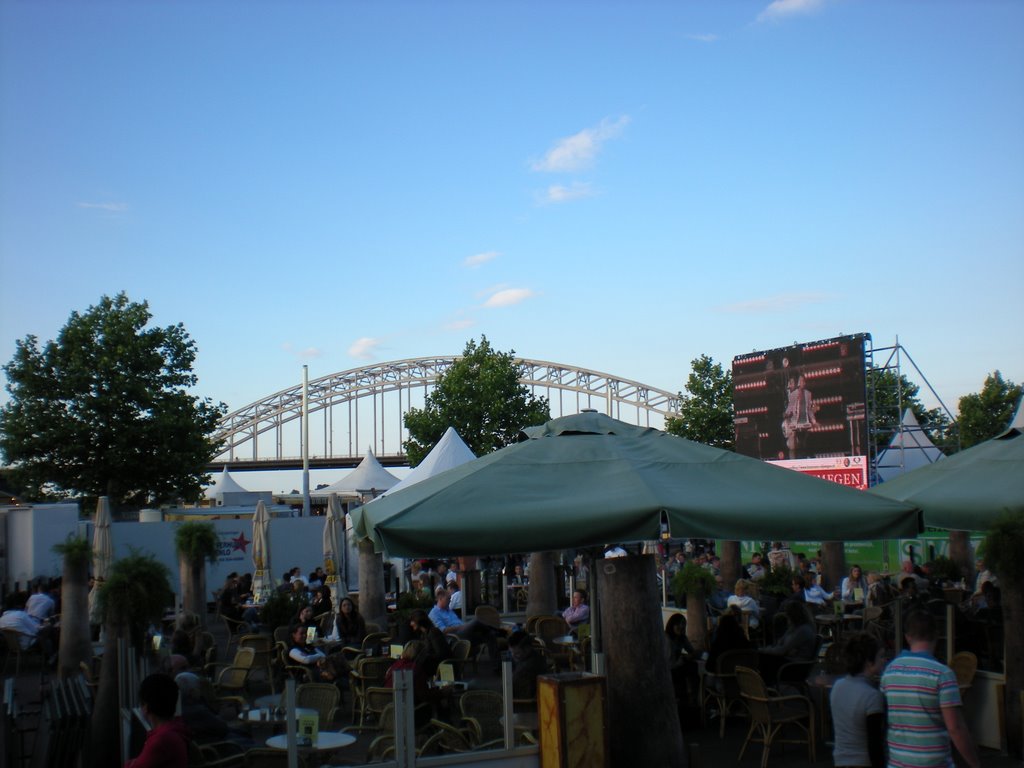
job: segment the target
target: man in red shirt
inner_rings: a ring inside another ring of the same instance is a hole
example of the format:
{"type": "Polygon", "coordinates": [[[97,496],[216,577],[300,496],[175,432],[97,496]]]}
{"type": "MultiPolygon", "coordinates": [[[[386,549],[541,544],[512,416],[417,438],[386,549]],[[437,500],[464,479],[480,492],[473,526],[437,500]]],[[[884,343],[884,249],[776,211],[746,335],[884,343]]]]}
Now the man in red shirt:
{"type": "Polygon", "coordinates": [[[141,752],[137,757],[126,762],[125,768],[188,768],[188,737],[187,730],[182,720],[174,715],[178,698],[178,687],[172,678],[163,674],[151,674],[142,681],[139,692],[140,709],[151,725],[141,752]]]}

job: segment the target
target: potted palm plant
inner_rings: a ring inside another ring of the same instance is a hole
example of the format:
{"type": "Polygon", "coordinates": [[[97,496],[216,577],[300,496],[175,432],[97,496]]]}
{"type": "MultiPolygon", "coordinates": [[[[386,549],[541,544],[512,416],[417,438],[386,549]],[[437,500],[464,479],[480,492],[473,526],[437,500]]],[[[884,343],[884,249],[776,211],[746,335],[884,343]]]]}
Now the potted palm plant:
{"type": "Polygon", "coordinates": [[[179,571],[182,593],[182,611],[196,615],[201,625],[205,626],[206,608],[206,562],[215,563],[217,558],[219,541],[214,525],[208,522],[190,521],[182,524],[175,530],[175,541],[179,564],[179,571]]]}

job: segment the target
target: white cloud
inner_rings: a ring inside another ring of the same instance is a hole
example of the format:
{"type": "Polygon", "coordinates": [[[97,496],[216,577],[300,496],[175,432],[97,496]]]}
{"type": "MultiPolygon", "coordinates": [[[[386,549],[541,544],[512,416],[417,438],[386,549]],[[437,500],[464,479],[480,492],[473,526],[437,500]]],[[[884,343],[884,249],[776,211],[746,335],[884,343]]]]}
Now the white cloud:
{"type": "Polygon", "coordinates": [[[348,349],[348,354],[355,359],[364,360],[373,360],[376,356],[376,351],[381,342],[380,339],[369,337],[361,337],[354,342],[348,349]]]}
{"type": "Polygon", "coordinates": [[[448,323],[443,326],[444,330],[451,331],[461,330],[475,325],[475,320],[471,318],[465,318],[463,319],[455,320],[448,323]]]}
{"type": "Polygon", "coordinates": [[[572,172],[590,167],[605,142],[620,135],[630,120],[629,116],[623,115],[616,120],[604,119],[595,127],[585,129],[571,136],[558,140],[542,159],[531,164],[531,170],[545,172],[572,172]]]}
{"type": "Polygon", "coordinates": [[[287,353],[301,360],[312,359],[318,358],[323,354],[321,349],[314,347],[310,347],[300,350],[296,350],[294,346],[290,343],[284,343],[281,348],[287,353]]]}
{"type": "Polygon", "coordinates": [[[813,12],[823,6],[825,0],[773,0],[758,16],[757,21],[777,21],[787,17],[813,12]]]}
{"type": "Polygon", "coordinates": [[[114,203],[108,202],[104,203],[84,202],[76,202],[76,207],[87,209],[96,209],[114,213],[122,213],[128,210],[128,203],[114,203]]]}
{"type": "Polygon", "coordinates": [[[463,262],[463,266],[471,268],[475,268],[498,257],[499,253],[496,251],[488,251],[468,256],[463,262]]]}
{"type": "Polygon", "coordinates": [[[801,293],[799,294],[785,294],[766,297],[721,306],[717,309],[722,312],[737,314],[764,314],[777,313],[797,308],[803,305],[821,303],[829,299],[828,294],[818,293],[801,293]]]}
{"type": "Polygon", "coordinates": [[[488,298],[483,305],[488,308],[493,308],[511,306],[518,304],[536,295],[533,290],[522,288],[508,288],[497,291],[488,298]]]}
{"type": "Polygon", "coordinates": [[[558,184],[550,186],[545,192],[543,198],[543,202],[548,203],[562,203],[582,198],[591,197],[598,194],[591,183],[575,181],[568,185],[562,185],[558,184]]]}
{"type": "Polygon", "coordinates": [[[690,34],[686,35],[686,38],[695,41],[707,43],[712,43],[717,41],[720,39],[719,35],[711,33],[705,33],[703,34],[690,34]]]}

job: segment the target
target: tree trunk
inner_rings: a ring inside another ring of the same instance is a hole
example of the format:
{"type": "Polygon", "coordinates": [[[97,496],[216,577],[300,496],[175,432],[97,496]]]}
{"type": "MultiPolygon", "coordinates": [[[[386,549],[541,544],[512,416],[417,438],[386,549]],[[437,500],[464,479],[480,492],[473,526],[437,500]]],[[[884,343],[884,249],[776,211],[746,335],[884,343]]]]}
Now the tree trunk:
{"type": "Polygon", "coordinates": [[[387,617],[386,600],[384,586],[384,573],[382,556],[374,551],[373,542],[369,539],[363,539],[358,543],[359,557],[359,611],[367,622],[377,623],[381,628],[387,627],[387,617]]]}
{"type": "Polygon", "coordinates": [[[822,563],[825,574],[824,582],[821,586],[827,591],[832,591],[840,587],[846,574],[844,542],[840,541],[828,541],[822,543],[822,563]]]}
{"type": "Polygon", "coordinates": [[[687,636],[696,651],[700,652],[708,649],[707,630],[706,595],[702,589],[694,593],[687,594],[686,601],[687,623],[687,636]]]}
{"type": "Polygon", "coordinates": [[[78,674],[82,662],[89,663],[92,657],[91,634],[89,622],[88,593],[88,578],[89,560],[85,559],[73,566],[65,556],[64,562],[61,595],[61,626],[59,646],[59,674],[62,679],[78,674]]]}
{"type": "Polygon", "coordinates": [[[951,530],[949,533],[949,554],[950,558],[956,565],[960,572],[961,577],[965,579],[970,579],[974,572],[970,543],[969,533],[965,531],[955,531],[951,530]]]}
{"type": "Polygon", "coordinates": [[[1024,689],[1024,644],[1019,641],[1024,631],[1024,585],[1009,579],[1000,579],[1002,604],[1005,644],[1005,718],[1007,738],[1007,750],[1010,757],[1018,760],[1024,758],[1024,733],[1022,733],[1022,713],[1021,693],[1024,689]]]}
{"type": "Polygon", "coordinates": [[[91,739],[89,764],[95,768],[117,768],[121,765],[120,744],[118,686],[118,638],[129,636],[125,626],[113,620],[108,620],[105,626],[104,652],[101,667],[96,697],[93,708],[91,727],[91,739]]]}
{"type": "Polygon", "coordinates": [[[182,592],[182,610],[186,613],[192,613],[196,615],[201,626],[206,627],[206,610],[205,559],[195,563],[179,552],[179,574],[182,592]]]}
{"type": "Polygon", "coordinates": [[[686,767],[687,761],[675,701],[667,655],[653,556],[630,555],[602,561],[602,567],[595,569],[592,578],[600,581],[598,588],[602,605],[617,607],[612,611],[601,611],[601,634],[607,658],[608,729],[612,766],[658,766],[668,768],[686,767]]]}
{"type": "Polygon", "coordinates": [[[732,540],[722,540],[717,542],[717,547],[720,559],[720,571],[726,585],[734,585],[741,575],[742,571],[742,565],[740,551],[740,542],[732,540]]]}
{"type": "Polygon", "coordinates": [[[553,615],[557,609],[557,594],[558,580],[555,575],[556,553],[552,552],[539,552],[530,554],[529,573],[528,600],[526,610],[527,617],[541,615],[553,615]]]}

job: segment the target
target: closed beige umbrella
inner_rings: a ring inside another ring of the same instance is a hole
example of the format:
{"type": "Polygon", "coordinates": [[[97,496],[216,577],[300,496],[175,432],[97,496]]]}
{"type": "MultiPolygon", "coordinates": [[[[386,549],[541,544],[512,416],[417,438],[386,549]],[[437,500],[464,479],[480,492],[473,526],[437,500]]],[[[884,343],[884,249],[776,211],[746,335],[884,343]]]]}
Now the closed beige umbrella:
{"type": "Polygon", "coordinates": [[[252,556],[254,571],[252,586],[253,595],[259,603],[268,595],[273,586],[273,582],[270,569],[270,546],[269,529],[270,517],[264,502],[260,500],[257,505],[253,518],[252,545],[252,556]]]}
{"type": "Polygon", "coordinates": [[[323,535],[323,545],[324,567],[327,575],[326,584],[330,587],[333,606],[337,609],[341,599],[348,596],[346,573],[344,521],[339,496],[333,492],[329,497],[329,501],[323,535]]]}
{"type": "Polygon", "coordinates": [[[98,611],[97,595],[102,584],[108,577],[110,568],[114,557],[111,530],[111,516],[108,496],[101,496],[98,500],[94,522],[93,543],[92,574],[95,580],[94,585],[89,594],[89,615],[91,624],[102,624],[98,611]]]}

